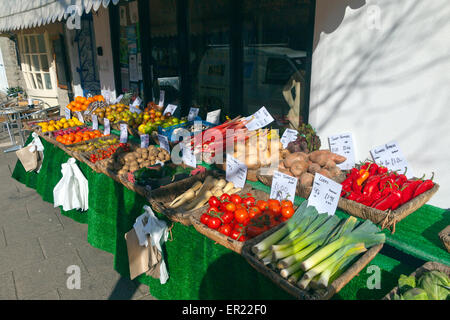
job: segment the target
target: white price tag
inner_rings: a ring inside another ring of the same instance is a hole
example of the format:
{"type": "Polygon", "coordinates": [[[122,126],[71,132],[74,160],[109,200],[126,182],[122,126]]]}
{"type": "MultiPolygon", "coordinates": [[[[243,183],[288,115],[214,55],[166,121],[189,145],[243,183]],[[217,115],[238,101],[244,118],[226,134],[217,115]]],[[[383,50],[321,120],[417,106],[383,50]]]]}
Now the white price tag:
{"type": "Polygon", "coordinates": [[[226,180],[231,182],[233,183],[235,188],[243,188],[245,184],[247,175],[247,166],[243,163],[233,157],[229,154],[227,154],[226,157],[226,180]]]}
{"type": "Polygon", "coordinates": [[[149,135],[147,134],[142,134],[144,135],[140,135],[141,144],[141,148],[148,148],[149,144],[149,135]]]}
{"type": "Polygon", "coordinates": [[[310,195],[308,199],[308,206],[315,206],[319,213],[327,213],[330,215],[334,215],[336,210],[342,189],[342,185],[320,174],[316,173],[314,178],[313,187],[310,195]]]}
{"type": "Polygon", "coordinates": [[[122,101],[123,95],[122,93],[120,96],[119,94],[119,97],[115,100],[115,104],[116,104],[120,103],[121,99],[122,101]]]}
{"type": "Polygon", "coordinates": [[[212,111],[207,113],[206,122],[208,122],[214,124],[218,124],[220,120],[221,109],[217,109],[219,110],[212,111]]]}
{"type": "Polygon", "coordinates": [[[283,134],[280,140],[280,141],[282,144],[284,149],[286,149],[289,143],[296,140],[298,135],[298,131],[296,130],[290,129],[286,129],[283,134]]]}
{"type": "Polygon", "coordinates": [[[104,135],[110,135],[110,123],[109,119],[105,118],[104,119],[104,135]]]}
{"type": "Polygon", "coordinates": [[[411,168],[403,155],[398,145],[395,141],[391,141],[391,142],[375,148],[370,151],[373,159],[378,165],[384,166],[393,171],[399,170],[399,173],[403,173],[407,168],[406,176],[411,179],[414,175],[411,168]]]}
{"type": "Polygon", "coordinates": [[[195,108],[191,107],[188,115],[188,121],[192,121],[197,117],[199,112],[199,108],[195,108]]]}
{"type": "Polygon", "coordinates": [[[298,182],[297,178],[280,172],[275,169],[273,176],[271,188],[270,198],[275,199],[280,201],[283,200],[289,200],[293,202],[295,197],[296,187],[298,182]]]}
{"type": "Polygon", "coordinates": [[[66,107],[65,108],[65,117],[68,121],[71,117],[71,110],[66,107]]]}
{"type": "Polygon", "coordinates": [[[160,90],[160,94],[159,101],[158,105],[161,107],[165,106],[164,105],[165,92],[164,90],[160,90]]]}
{"type": "Polygon", "coordinates": [[[167,115],[165,114],[170,113],[170,115],[173,115],[176,109],[177,109],[177,105],[169,104],[164,111],[163,115],[167,115]]]}
{"type": "Polygon", "coordinates": [[[76,111],[76,115],[80,122],[84,123],[84,119],[81,113],[82,112],[76,111]]]}
{"type": "Polygon", "coordinates": [[[141,100],[139,97],[136,97],[134,101],[130,106],[131,107],[135,107],[139,109],[138,107],[139,107],[142,101],[141,100]]]}
{"type": "Polygon", "coordinates": [[[267,110],[264,106],[251,116],[245,118],[249,121],[246,126],[250,131],[256,130],[264,127],[274,121],[274,119],[267,110]]]}
{"type": "Polygon", "coordinates": [[[346,161],[342,163],[336,165],[342,170],[348,170],[352,169],[355,165],[355,155],[353,139],[351,133],[345,133],[343,134],[333,135],[328,138],[329,146],[330,151],[336,154],[346,157],[346,161]]]}
{"type": "Polygon", "coordinates": [[[92,122],[92,126],[93,130],[98,130],[98,119],[97,115],[93,114],[91,116],[92,122]]]}
{"type": "Polygon", "coordinates": [[[170,153],[170,147],[168,139],[166,136],[158,134],[158,139],[160,147],[164,149],[170,153]]]}
{"type": "Polygon", "coordinates": [[[128,139],[128,125],[125,123],[121,123],[120,126],[120,143],[127,143],[128,139]]]}
{"type": "Polygon", "coordinates": [[[182,161],[187,165],[191,167],[196,168],[197,166],[196,162],[196,158],[194,154],[191,149],[183,144],[182,147],[182,161]]]}

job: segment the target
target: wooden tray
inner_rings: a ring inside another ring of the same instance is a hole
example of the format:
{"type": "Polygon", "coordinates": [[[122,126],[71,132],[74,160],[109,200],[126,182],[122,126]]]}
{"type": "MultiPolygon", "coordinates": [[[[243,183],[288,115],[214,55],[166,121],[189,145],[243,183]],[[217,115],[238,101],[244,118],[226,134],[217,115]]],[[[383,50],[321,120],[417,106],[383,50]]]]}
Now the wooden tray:
{"type": "MultiPolygon", "coordinates": [[[[450,276],[450,267],[440,263],[436,262],[426,262],[426,263],[414,271],[410,276],[412,276],[416,277],[416,279],[421,276],[424,272],[435,270],[440,271],[450,276]]],[[[399,287],[397,286],[391,290],[382,300],[393,300],[395,294],[399,291],[399,287]]]]}
{"type": "Polygon", "coordinates": [[[327,289],[314,291],[303,290],[289,282],[274,270],[265,265],[256,257],[254,255],[251,249],[254,245],[258,243],[268,236],[282,227],[286,223],[284,222],[279,225],[256,237],[246,241],[243,247],[242,252],[243,257],[259,272],[267,277],[280,287],[299,300],[327,300],[337,293],[362,270],[363,270],[378,253],[382,248],[384,244],[379,244],[372,247],[358,258],[346,271],[333,281],[327,289]]]}
{"type": "Polygon", "coordinates": [[[443,243],[447,251],[450,252],[450,225],[449,225],[439,233],[439,237],[443,243]]]}
{"type": "MultiPolygon", "coordinates": [[[[243,246],[245,242],[237,241],[221,233],[216,230],[212,229],[200,222],[201,215],[204,213],[207,206],[203,207],[203,208],[196,210],[190,215],[190,219],[191,223],[198,232],[204,235],[217,243],[222,245],[227,248],[237,253],[241,254],[243,246]]],[[[269,200],[269,194],[264,192],[260,190],[252,189],[250,185],[246,185],[242,191],[237,194],[242,196],[249,192],[254,196],[256,200],[269,200]]]]}

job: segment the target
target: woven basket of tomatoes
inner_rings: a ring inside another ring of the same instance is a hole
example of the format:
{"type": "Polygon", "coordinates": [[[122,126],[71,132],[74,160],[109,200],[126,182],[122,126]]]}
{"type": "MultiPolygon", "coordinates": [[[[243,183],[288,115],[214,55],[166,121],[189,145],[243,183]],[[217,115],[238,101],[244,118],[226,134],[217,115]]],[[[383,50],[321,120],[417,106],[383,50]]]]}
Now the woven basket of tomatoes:
{"type": "Polygon", "coordinates": [[[287,200],[280,201],[273,199],[269,199],[269,195],[261,190],[251,189],[249,192],[232,195],[224,194],[218,198],[213,196],[209,200],[207,209],[200,212],[193,213],[190,218],[192,224],[196,230],[216,242],[240,254],[244,244],[247,240],[257,236],[269,230],[292,217],[295,211],[295,207],[291,201],[287,200]]]}
{"type": "Polygon", "coordinates": [[[390,171],[385,167],[380,167],[376,163],[368,161],[361,165],[358,165],[347,173],[347,177],[342,183],[342,190],[341,197],[338,203],[338,207],[343,210],[354,216],[370,220],[375,223],[380,225],[381,228],[392,228],[392,233],[395,233],[395,224],[403,219],[427,203],[430,199],[439,189],[439,185],[433,181],[433,176],[429,179],[417,178],[408,179],[405,175],[397,172],[390,171]]]}

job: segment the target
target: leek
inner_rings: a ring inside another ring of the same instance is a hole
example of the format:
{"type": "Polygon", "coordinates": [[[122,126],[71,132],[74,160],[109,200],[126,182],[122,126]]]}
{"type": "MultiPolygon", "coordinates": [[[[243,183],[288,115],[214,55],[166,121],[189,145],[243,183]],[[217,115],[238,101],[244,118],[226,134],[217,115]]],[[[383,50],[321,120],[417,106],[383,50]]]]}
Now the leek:
{"type": "Polygon", "coordinates": [[[300,261],[311,253],[321,245],[317,242],[314,242],[316,243],[310,245],[302,250],[298,252],[279,261],[277,265],[279,269],[286,268],[295,263],[300,261]]]}
{"type": "Polygon", "coordinates": [[[354,231],[344,236],[332,242],[331,242],[320,249],[310,257],[302,263],[302,268],[305,272],[312,268],[319,263],[332,254],[340,248],[349,244],[357,243],[361,242],[366,243],[366,242],[375,243],[383,243],[385,239],[385,235],[383,233],[375,234],[369,234],[363,231],[358,232],[354,231]]]}
{"type": "Polygon", "coordinates": [[[299,270],[291,275],[290,277],[289,275],[288,282],[289,282],[293,284],[295,284],[298,280],[303,274],[303,270],[299,269],[301,270],[299,270]]]}
{"type": "Polygon", "coordinates": [[[280,271],[280,275],[285,278],[287,278],[292,274],[298,271],[299,270],[301,270],[301,262],[298,262],[294,264],[287,268],[283,269],[280,271]]]}
{"type": "Polygon", "coordinates": [[[299,222],[301,221],[304,214],[307,209],[312,210],[317,210],[313,207],[307,207],[307,201],[304,201],[297,209],[294,214],[285,224],[285,225],[270,235],[259,243],[252,247],[252,252],[256,254],[259,252],[269,249],[272,245],[276,243],[291,232],[291,231],[295,229],[299,222]]]}
{"type": "Polygon", "coordinates": [[[261,252],[260,251],[257,255],[256,253],[257,258],[261,260],[262,259],[269,255],[270,253],[271,255],[271,250],[266,250],[261,252]]]}
{"type": "Polygon", "coordinates": [[[279,240],[278,244],[283,244],[288,242],[299,236],[307,230],[312,222],[318,217],[318,214],[316,210],[306,210],[300,222],[297,226],[296,229],[291,232],[287,235],[280,241],[279,240]]]}

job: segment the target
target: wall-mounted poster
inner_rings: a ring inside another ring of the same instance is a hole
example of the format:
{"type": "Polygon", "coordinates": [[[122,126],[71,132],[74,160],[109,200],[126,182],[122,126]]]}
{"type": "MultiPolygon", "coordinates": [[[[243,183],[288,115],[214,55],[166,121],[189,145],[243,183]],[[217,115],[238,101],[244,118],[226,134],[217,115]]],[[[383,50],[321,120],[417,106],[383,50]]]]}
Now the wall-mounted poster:
{"type": "Polygon", "coordinates": [[[127,24],[127,7],[125,6],[121,6],[119,7],[119,11],[120,25],[122,26],[126,26],[127,24]]]}
{"type": "Polygon", "coordinates": [[[138,5],[137,1],[134,1],[129,3],[129,10],[130,20],[133,25],[139,21],[138,10],[138,5]]]}
{"type": "Polygon", "coordinates": [[[135,54],[130,54],[129,59],[129,80],[133,82],[135,82],[139,81],[138,72],[137,62],[137,58],[135,54]]]}

